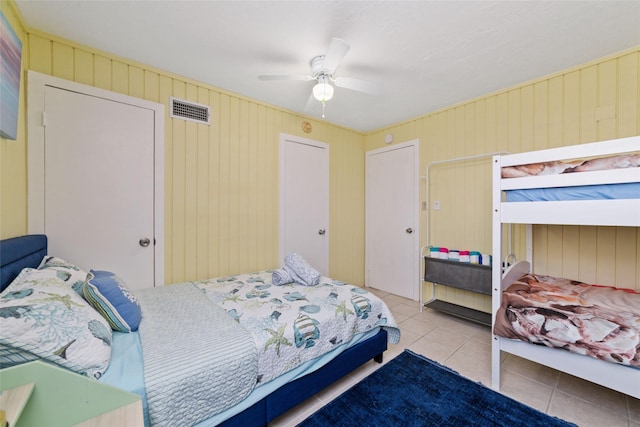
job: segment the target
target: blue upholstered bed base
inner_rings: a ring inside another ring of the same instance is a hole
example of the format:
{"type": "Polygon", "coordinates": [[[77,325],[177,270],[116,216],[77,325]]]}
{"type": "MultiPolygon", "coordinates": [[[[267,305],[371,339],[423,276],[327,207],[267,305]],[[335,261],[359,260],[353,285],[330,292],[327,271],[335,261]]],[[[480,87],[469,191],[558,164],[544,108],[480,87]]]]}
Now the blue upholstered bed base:
{"type": "MultiPolygon", "coordinates": [[[[387,348],[387,332],[381,329],[378,334],[346,350],[335,359],[317,371],[284,385],[249,408],[222,423],[221,426],[266,426],[268,422],[300,403],[373,358],[378,362],[382,362],[382,354],[387,348]]],[[[47,237],[43,235],[28,235],[0,241],[0,291],[8,286],[23,268],[36,268],[47,253],[47,237]]]]}
{"type": "Polygon", "coordinates": [[[36,268],[47,253],[47,237],[44,235],[28,235],[19,237],[11,238],[0,241],[0,291],[4,290],[19,273],[24,268],[36,268]]]}

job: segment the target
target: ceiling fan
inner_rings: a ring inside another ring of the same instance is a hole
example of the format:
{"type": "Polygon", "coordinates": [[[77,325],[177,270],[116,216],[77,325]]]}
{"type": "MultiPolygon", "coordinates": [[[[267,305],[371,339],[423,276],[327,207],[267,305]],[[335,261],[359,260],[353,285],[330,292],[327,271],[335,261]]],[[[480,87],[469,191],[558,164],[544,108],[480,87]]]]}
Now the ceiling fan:
{"type": "Polygon", "coordinates": [[[333,96],[334,90],[332,83],[337,87],[339,87],[373,95],[379,92],[379,87],[377,84],[354,78],[346,77],[336,77],[335,74],[343,58],[351,47],[343,40],[338,38],[332,38],[328,48],[326,54],[313,57],[310,62],[311,71],[311,75],[259,75],[258,79],[266,81],[271,80],[291,80],[316,81],[305,110],[309,109],[314,100],[321,101],[323,108],[322,116],[324,119],[324,110],[325,102],[330,100],[333,96]]]}

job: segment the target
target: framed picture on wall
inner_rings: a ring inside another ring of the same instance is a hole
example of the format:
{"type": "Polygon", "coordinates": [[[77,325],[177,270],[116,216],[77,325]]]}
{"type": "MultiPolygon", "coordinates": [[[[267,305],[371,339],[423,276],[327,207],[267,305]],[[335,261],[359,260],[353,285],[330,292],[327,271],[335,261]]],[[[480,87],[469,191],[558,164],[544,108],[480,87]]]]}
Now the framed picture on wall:
{"type": "Polygon", "coordinates": [[[0,136],[7,139],[15,140],[17,137],[17,130],[19,99],[21,68],[21,42],[7,20],[4,14],[0,12],[0,136]]]}

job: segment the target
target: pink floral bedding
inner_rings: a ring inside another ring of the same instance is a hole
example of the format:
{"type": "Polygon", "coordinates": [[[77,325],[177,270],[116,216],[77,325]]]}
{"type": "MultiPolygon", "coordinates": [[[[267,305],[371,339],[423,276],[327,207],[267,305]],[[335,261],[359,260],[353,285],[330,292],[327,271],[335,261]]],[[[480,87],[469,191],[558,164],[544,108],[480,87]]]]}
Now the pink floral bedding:
{"type": "Polygon", "coordinates": [[[526,274],[503,291],[501,305],[494,326],[494,333],[500,336],[563,349],[611,362],[640,367],[640,292],[606,286],[590,285],[572,280],[532,274],[526,274]]]}

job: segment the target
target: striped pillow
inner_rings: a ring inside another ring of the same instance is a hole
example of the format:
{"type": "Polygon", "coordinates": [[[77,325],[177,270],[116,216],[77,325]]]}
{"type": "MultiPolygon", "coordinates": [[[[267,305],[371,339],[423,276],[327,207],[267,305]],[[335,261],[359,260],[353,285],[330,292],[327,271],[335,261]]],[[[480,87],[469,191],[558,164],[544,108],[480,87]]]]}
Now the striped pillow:
{"type": "Polygon", "coordinates": [[[88,274],[82,288],[83,295],[90,305],[100,313],[107,321],[113,330],[126,333],[137,330],[141,319],[141,310],[136,298],[127,288],[122,279],[110,272],[106,271],[97,271],[91,270],[88,274]]]}

